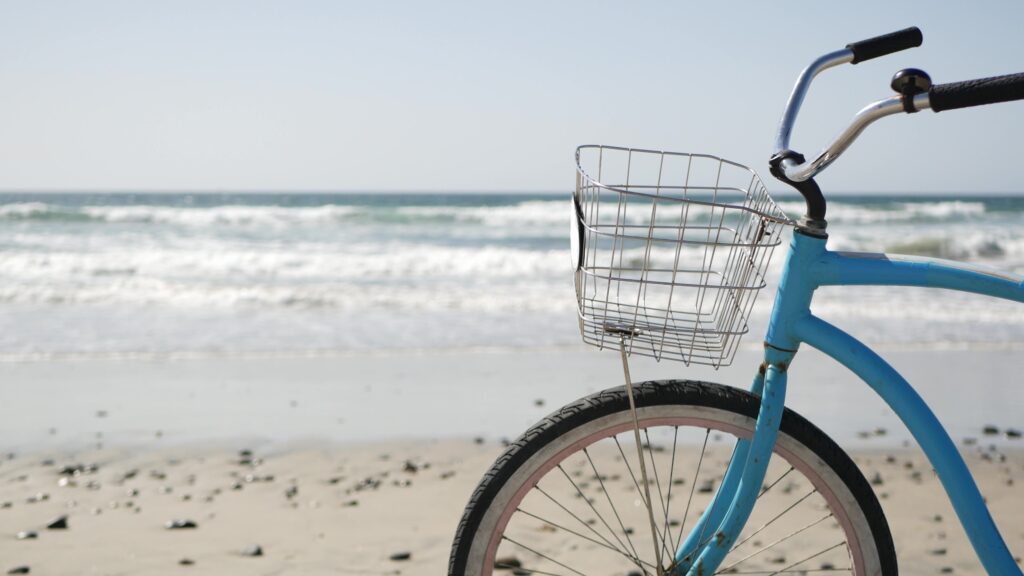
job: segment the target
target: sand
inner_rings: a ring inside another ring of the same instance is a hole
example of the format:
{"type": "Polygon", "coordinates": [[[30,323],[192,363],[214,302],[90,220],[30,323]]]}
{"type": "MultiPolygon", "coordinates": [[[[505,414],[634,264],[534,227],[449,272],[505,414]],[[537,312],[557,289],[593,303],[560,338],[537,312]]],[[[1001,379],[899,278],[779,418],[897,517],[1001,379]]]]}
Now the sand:
{"type": "MultiPolygon", "coordinates": [[[[509,439],[556,406],[599,388],[618,384],[614,355],[565,350],[446,354],[406,353],[315,358],[91,360],[0,364],[0,449],[0,573],[24,566],[36,574],[445,574],[452,534],[471,491],[509,439]],[[66,515],[67,529],[46,529],[47,523],[66,515]],[[196,528],[167,529],[167,522],[192,521],[196,528]],[[35,531],[36,539],[17,539],[23,531],[35,531]]],[[[878,494],[892,526],[904,574],[983,574],[936,477],[892,414],[864,388],[814,352],[801,353],[790,375],[791,402],[849,449],[878,494]]],[[[889,350],[887,356],[913,380],[925,382],[920,388],[957,440],[1013,553],[1024,555],[1024,440],[1005,437],[1006,428],[1022,429],[1024,387],[1012,385],[1022,366],[1016,354],[998,350],[950,351],[889,350]],[[998,426],[999,433],[985,435],[985,424],[998,426]]],[[[673,365],[638,364],[634,374],[641,379],[680,373],[673,365]]],[[[718,373],[691,371],[687,375],[731,381],[746,377],[740,367],[718,373]]],[[[737,363],[749,363],[757,352],[745,351],[737,363]]],[[[784,551],[791,561],[802,551],[798,547],[784,551]]]]}
{"type": "MultiPolygon", "coordinates": [[[[446,441],[354,446],[297,446],[273,452],[252,454],[233,449],[188,447],[142,452],[103,450],[48,457],[40,454],[16,454],[0,464],[0,569],[30,566],[33,574],[445,574],[451,537],[468,495],[481,475],[502,448],[492,443],[446,441]],[[195,522],[196,528],[168,529],[166,524],[175,520],[195,522]],[[67,529],[49,530],[45,524],[66,515],[67,529]],[[18,540],[17,532],[35,531],[37,539],[18,540]],[[409,553],[409,560],[391,560],[393,554],[409,553]],[[251,555],[258,545],[261,555],[251,555]]],[[[909,450],[861,451],[856,459],[875,486],[888,515],[906,574],[935,574],[948,567],[958,574],[983,574],[934,474],[917,453],[909,450]]],[[[1024,480],[1024,453],[1018,450],[975,448],[965,448],[969,463],[1012,550],[1024,553],[1024,516],[1020,489],[1024,480]]],[[[799,546],[788,550],[791,559],[800,553],[799,546]]]]}

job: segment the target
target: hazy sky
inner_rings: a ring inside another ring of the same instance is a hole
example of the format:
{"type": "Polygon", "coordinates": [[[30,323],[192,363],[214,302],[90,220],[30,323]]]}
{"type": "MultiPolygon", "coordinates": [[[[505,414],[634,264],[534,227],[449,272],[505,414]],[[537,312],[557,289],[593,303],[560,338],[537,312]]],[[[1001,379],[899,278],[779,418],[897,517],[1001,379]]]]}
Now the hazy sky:
{"type": "MultiPolygon", "coordinates": [[[[890,75],[906,65],[925,68],[938,83],[1024,70],[1024,2],[805,2],[387,1],[67,1],[0,1],[0,190],[563,190],[573,186],[573,151],[577,144],[598,143],[711,153],[753,166],[764,176],[776,124],[796,74],[811,58],[856,40],[916,24],[926,36],[922,48],[862,64],[834,69],[818,79],[795,131],[794,148],[814,154],[862,105],[888,95],[890,75]]],[[[888,118],[875,125],[820,181],[826,189],[849,191],[1023,191],[1021,166],[1024,102],[977,109],[888,118]]]]}

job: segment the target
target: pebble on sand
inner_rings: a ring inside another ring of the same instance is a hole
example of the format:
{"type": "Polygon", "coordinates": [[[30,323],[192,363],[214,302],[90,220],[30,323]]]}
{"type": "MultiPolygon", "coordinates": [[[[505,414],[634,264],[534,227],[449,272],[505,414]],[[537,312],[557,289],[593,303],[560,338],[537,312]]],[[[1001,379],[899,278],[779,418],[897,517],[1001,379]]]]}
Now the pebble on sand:
{"type": "Polygon", "coordinates": [[[522,567],[521,561],[517,558],[513,556],[508,556],[510,557],[505,557],[496,559],[494,567],[499,570],[505,569],[505,570],[522,567]]]}
{"type": "Polygon", "coordinates": [[[252,557],[259,557],[263,556],[263,551],[260,545],[255,544],[244,549],[241,553],[243,556],[252,557]]]}
{"type": "Polygon", "coordinates": [[[183,558],[178,561],[179,566],[180,565],[185,566],[190,566],[195,564],[195,560],[188,558],[183,558]]]}
{"type": "Polygon", "coordinates": [[[38,533],[34,531],[21,531],[16,534],[17,539],[22,540],[34,539],[38,538],[38,533]]]}
{"type": "Polygon", "coordinates": [[[63,530],[68,529],[68,518],[65,514],[56,518],[46,525],[46,528],[50,530],[63,530]]]}
{"type": "Polygon", "coordinates": [[[389,558],[392,561],[406,561],[411,559],[411,552],[405,551],[399,551],[401,552],[396,552],[390,555],[389,558]]]}
{"type": "Polygon", "coordinates": [[[195,521],[191,520],[176,519],[172,519],[165,523],[165,528],[170,530],[187,529],[194,529],[198,527],[198,525],[195,521]]]}
{"type": "Polygon", "coordinates": [[[7,570],[7,574],[11,575],[20,574],[29,574],[31,570],[29,566],[18,566],[7,570]]]}

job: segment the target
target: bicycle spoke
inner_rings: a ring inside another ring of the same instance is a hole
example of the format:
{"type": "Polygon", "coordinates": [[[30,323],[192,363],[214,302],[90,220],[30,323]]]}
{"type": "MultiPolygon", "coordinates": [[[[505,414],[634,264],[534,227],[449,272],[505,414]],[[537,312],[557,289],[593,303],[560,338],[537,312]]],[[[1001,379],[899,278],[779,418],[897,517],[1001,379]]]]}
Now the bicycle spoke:
{"type": "Polygon", "coordinates": [[[622,541],[589,499],[583,493],[579,487],[565,471],[560,464],[556,467],[561,471],[563,475],[573,486],[579,495],[587,504],[601,522],[609,531],[622,548],[626,547],[622,541]]]}
{"type": "MultiPolygon", "coordinates": [[[[645,500],[644,491],[640,486],[640,482],[636,477],[632,470],[624,451],[619,442],[617,437],[613,436],[613,440],[614,440],[625,465],[637,489],[640,500],[645,506],[649,506],[649,503],[645,500]]],[[[657,531],[660,538],[662,536],[659,530],[657,531]]]]}
{"type": "Polygon", "coordinates": [[[647,504],[643,492],[637,479],[628,461],[628,458],[625,453],[618,440],[617,436],[613,436],[612,438],[615,443],[632,480],[637,489],[639,498],[640,498],[642,503],[647,504]]]}
{"type": "Polygon", "coordinates": [[[796,469],[792,466],[790,466],[789,469],[773,482],[766,487],[759,493],[757,497],[758,499],[769,491],[782,480],[792,472],[796,469]]]}
{"type": "MultiPolygon", "coordinates": [[[[653,447],[650,441],[649,433],[646,427],[643,432],[647,442],[648,451],[650,454],[651,466],[655,481],[655,487],[657,491],[663,512],[666,518],[665,529],[660,538],[662,551],[665,552],[667,557],[671,559],[674,555],[668,549],[667,543],[672,541],[670,530],[667,522],[668,516],[668,510],[662,492],[659,476],[656,465],[653,447]]],[[[659,564],[661,563],[659,558],[659,564]]]]}
{"type": "MultiPolygon", "coordinates": [[[[570,571],[580,576],[586,576],[586,575],[548,556],[520,543],[508,537],[503,535],[502,539],[507,541],[549,561],[570,571]]],[[[531,572],[537,574],[544,574],[550,576],[562,576],[562,575],[535,570],[527,569],[531,572]]]]}
{"type": "Polygon", "coordinates": [[[634,556],[631,556],[627,553],[605,542],[601,542],[572,530],[566,527],[527,511],[517,507],[516,511],[540,521],[553,527],[567,532],[592,543],[613,551],[619,554],[635,563],[645,564],[655,569],[655,566],[634,556]]]}
{"type": "Polygon", "coordinates": [[[817,492],[816,488],[802,497],[771,519],[741,541],[734,545],[731,551],[736,549],[748,541],[790,511],[809,497],[817,492]]]}
{"type": "MultiPolygon", "coordinates": [[[[670,516],[669,511],[671,508],[671,499],[674,476],[674,470],[677,447],[678,433],[678,426],[674,426],[672,455],[670,462],[667,494],[666,498],[667,504],[665,522],[665,530],[670,543],[676,540],[672,536],[670,528],[670,516]]],[[[674,559],[674,552],[670,551],[670,558],[674,559]]]]}
{"type": "Polygon", "coordinates": [[[820,569],[806,569],[773,571],[769,569],[746,571],[734,571],[728,573],[730,574],[762,574],[771,576],[775,574],[790,573],[805,574],[841,572],[853,572],[853,568],[824,568],[820,569]]]}
{"type": "Polygon", "coordinates": [[[847,542],[843,541],[796,562],[791,564],[780,570],[772,573],[768,576],[773,576],[788,571],[792,568],[810,560],[846,544],[847,542]]]}
{"type": "Polygon", "coordinates": [[[623,522],[616,507],[613,502],[610,494],[605,485],[602,477],[597,470],[588,450],[585,447],[583,451],[587,458],[594,473],[619,524],[624,534],[626,535],[627,541],[634,554],[635,558],[639,560],[639,555],[623,522]]]}
{"type": "MultiPolygon", "coordinates": [[[[770,549],[783,542],[832,517],[834,515],[830,512],[819,519],[808,524],[799,529],[794,531],[787,535],[756,551],[720,570],[719,572],[727,571],[736,566],[770,549]]],[[[732,551],[736,550],[735,546],[732,551]]]]}
{"type": "Polygon", "coordinates": [[[683,534],[685,534],[685,529],[688,516],[700,471],[706,450],[708,441],[710,434],[710,429],[706,429],[706,433],[701,452],[698,461],[697,468],[695,472],[683,518],[676,545],[677,550],[680,548],[683,534]]]}
{"type": "MultiPolygon", "coordinates": [[[[588,529],[610,546],[614,547],[614,545],[588,523],[582,519],[559,502],[538,486],[533,489],[538,491],[564,511],[579,522],[582,525],[588,529]]],[[[627,554],[621,550],[620,550],[620,553],[627,554]]]]}
{"type": "Polygon", "coordinates": [[[586,521],[578,516],[560,502],[539,487],[534,487],[534,489],[541,493],[571,517],[589,530],[594,533],[594,535],[601,539],[610,546],[615,547],[612,543],[586,521]]]}

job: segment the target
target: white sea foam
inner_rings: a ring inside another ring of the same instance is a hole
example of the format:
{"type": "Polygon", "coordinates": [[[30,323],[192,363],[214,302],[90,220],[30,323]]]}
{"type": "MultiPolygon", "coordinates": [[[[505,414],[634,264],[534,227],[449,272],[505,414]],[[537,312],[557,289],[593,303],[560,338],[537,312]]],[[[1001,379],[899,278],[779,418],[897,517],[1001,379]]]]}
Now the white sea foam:
{"type": "MultiPolygon", "coordinates": [[[[525,201],[379,202],[365,200],[305,206],[257,205],[234,202],[208,207],[158,202],[129,205],[79,205],[72,201],[14,201],[0,204],[0,323],[32,327],[0,331],[0,355],[11,353],[171,351],[215,348],[229,353],[250,340],[267,349],[284,342],[320,348],[419,345],[425,339],[436,345],[515,345],[532,342],[529,332],[545,331],[544,321],[573,324],[575,305],[566,234],[570,211],[567,198],[533,198],[525,201]],[[131,328],[135,322],[152,323],[153,331],[131,328]],[[354,325],[361,335],[355,337],[339,328],[354,325]],[[243,335],[268,330],[267,338],[243,335]],[[83,334],[79,344],[69,334],[83,334]]],[[[887,251],[976,261],[1024,272],[1024,211],[974,200],[888,201],[837,199],[830,203],[830,248],[838,250],[887,251]]],[[[1024,307],[949,292],[857,287],[819,290],[814,310],[849,327],[885,325],[888,331],[870,332],[880,340],[906,342],[1024,340],[1024,307]]],[[[633,242],[615,252],[623,265],[642,266],[697,268],[705,262],[701,246],[685,246],[677,254],[670,244],[633,242]]],[[[753,312],[753,331],[763,330],[785,245],[767,274],[768,285],[753,312]]],[[[645,224],[651,211],[629,207],[623,219],[629,224],[645,224]]],[[[572,331],[553,330],[547,343],[574,343],[572,331]]],[[[602,205],[601,222],[613,222],[621,217],[614,204],[602,205]]],[[[803,212],[803,203],[786,201],[782,206],[792,217],[803,212]]],[[[659,205],[659,224],[681,215],[659,205]]],[[[694,207],[686,216],[698,220],[709,216],[708,208],[694,207]]]]}
{"type": "Polygon", "coordinates": [[[201,227],[221,225],[236,226],[280,225],[331,222],[345,217],[355,212],[355,207],[328,205],[315,207],[295,208],[272,206],[221,206],[210,208],[189,208],[146,206],[114,206],[84,207],[82,212],[96,220],[107,222],[159,223],[201,227]]]}
{"type": "MultiPolygon", "coordinates": [[[[828,202],[828,219],[830,223],[865,224],[879,223],[944,221],[981,218],[987,213],[984,202],[963,201],[955,200],[927,202],[886,202],[880,197],[878,204],[854,204],[838,199],[828,202]]],[[[786,201],[778,203],[781,208],[792,217],[803,213],[805,209],[804,201],[786,201]]]]}
{"type": "Polygon", "coordinates": [[[54,211],[54,207],[42,202],[20,202],[0,205],[0,218],[17,219],[28,218],[48,213],[54,211]]]}

